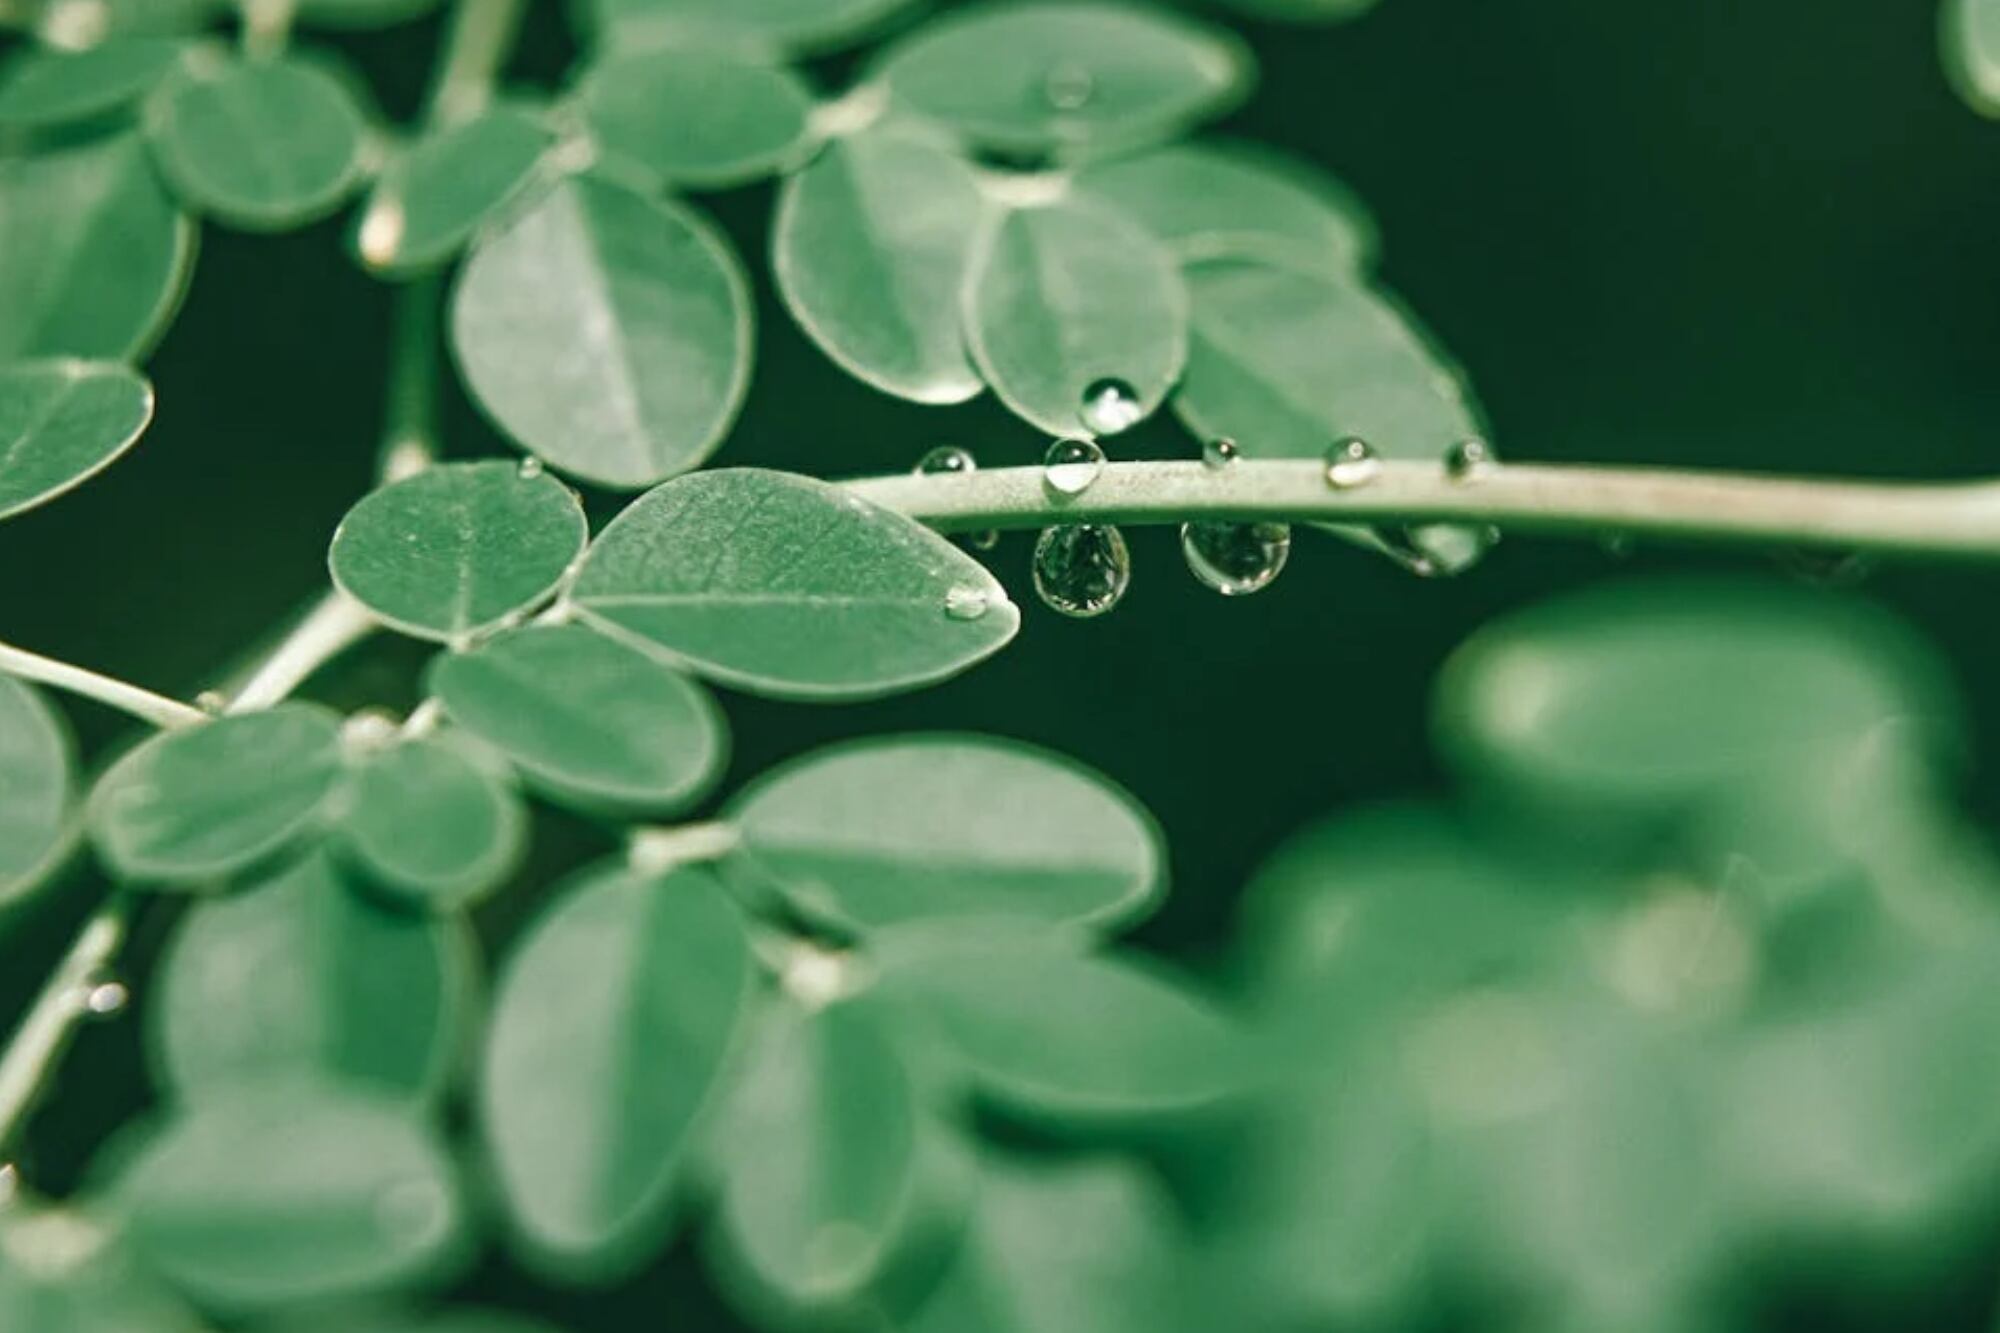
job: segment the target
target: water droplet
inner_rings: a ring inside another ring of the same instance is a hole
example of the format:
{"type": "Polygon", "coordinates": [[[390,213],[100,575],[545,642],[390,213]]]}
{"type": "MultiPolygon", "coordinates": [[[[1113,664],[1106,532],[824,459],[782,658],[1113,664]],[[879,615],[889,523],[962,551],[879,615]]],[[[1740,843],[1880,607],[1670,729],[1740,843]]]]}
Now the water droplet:
{"type": "Polygon", "coordinates": [[[386,749],[398,740],[400,725],[387,710],[370,708],[353,714],[342,723],[340,738],[343,753],[350,757],[359,757],[386,749]]]}
{"type": "Polygon", "coordinates": [[[1453,445],[1446,453],[1445,464],[1447,475],[1455,481],[1469,481],[1491,470],[1499,461],[1486,441],[1471,437],[1453,445]]]}
{"type": "Polygon", "coordinates": [[[1000,534],[998,530],[989,529],[963,535],[961,539],[968,548],[979,551],[992,551],[998,547],[1000,540],[1000,534]]]}
{"type": "Polygon", "coordinates": [[[1291,541],[1290,527],[1277,523],[1234,523],[1205,521],[1184,523],[1181,529],[1181,546],[1190,570],[1201,583],[1225,596],[1242,596],[1260,591],[1276,579],[1288,560],[1291,541]]]}
{"type": "Polygon", "coordinates": [[[1202,460],[1205,466],[1212,470],[1224,470],[1239,460],[1240,454],[1239,447],[1233,439],[1226,437],[1219,437],[1206,442],[1203,447],[1202,460]]]}
{"type": "Polygon", "coordinates": [[[539,457],[529,456],[522,459],[517,466],[517,473],[520,478],[526,480],[531,480],[541,477],[545,471],[545,464],[539,457]]]}
{"type": "Polygon", "coordinates": [[[1081,109],[1091,100],[1095,91],[1094,77],[1088,68],[1078,64],[1062,63],[1049,68],[1043,80],[1043,93],[1050,106],[1058,111],[1073,111],[1081,109]]]}
{"type": "Polygon", "coordinates": [[[1370,534],[1379,550],[1411,573],[1423,578],[1445,578],[1458,576],[1473,568],[1499,540],[1499,531],[1489,526],[1470,526],[1446,524],[1373,528],[1370,534]]]}
{"type": "Polygon", "coordinates": [[[1105,453],[1094,441],[1076,438],[1064,438],[1054,442],[1044,456],[1044,481],[1049,488],[1065,496],[1079,496],[1096,481],[1105,464],[1105,453]]]}
{"type": "Polygon", "coordinates": [[[1116,526],[1084,524],[1045,528],[1037,541],[1032,560],[1033,584],[1045,604],[1063,615],[1087,619],[1108,612],[1122,599],[1130,582],[1131,562],[1126,542],[1116,526]]]}
{"type": "Polygon", "coordinates": [[[203,712],[212,716],[220,716],[228,708],[229,698],[225,692],[215,689],[201,691],[194,699],[194,706],[203,712]]]}
{"type": "Polygon", "coordinates": [[[976,471],[977,465],[974,456],[968,451],[960,447],[945,445],[931,449],[920,458],[912,470],[917,475],[939,474],[961,474],[976,471]]]}
{"type": "Polygon", "coordinates": [[[1107,377],[1094,380],[1084,389],[1080,416],[1085,427],[1098,436],[1116,434],[1128,429],[1144,418],[1145,410],[1137,391],[1128,383],[1120,379],[1107,377]]]}
{"type": "Polygon", "coordinates": [[[109,1018],[121,1013],[130,1002],[130,990],[122,981],[107,977],[92,980],[78,987],[78,1002],[83,1011],[97,1018],[109,1018]]]}
{"type": "Polygon", "coordinates": [[[1353,489],[1370,483],[1380,474],[1381,460],[1371,445],[1357,437],[1348,437],[1336,442],[1327,452],[1325,474],[1328,485],[1337,489],[1353,489]]]}
{"type": "Polygon", "coordinates": [[[364,215],[357,237],[357,247],[364,262],[372,267],[383,267],[394,261],[406,230],[406,213],[401,200],[393,196],[386,196],[377,200],[364,215]]]}
{"type": "Polygon", "coordinates": [[[990,606],[990,598],[986,589],[960,586],[948,590],[945,602],[945,613],[949,619],[964,621],[976,620],[984,617],[990,606]]]}

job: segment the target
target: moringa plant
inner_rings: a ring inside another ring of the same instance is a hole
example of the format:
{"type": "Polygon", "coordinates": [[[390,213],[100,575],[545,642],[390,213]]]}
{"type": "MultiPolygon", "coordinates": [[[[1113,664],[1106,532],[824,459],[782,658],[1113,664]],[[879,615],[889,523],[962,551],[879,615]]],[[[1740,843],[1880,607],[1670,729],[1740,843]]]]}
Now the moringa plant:
{"type": "MultiPolygon", "coordinates": [[[[294,30],[400,24],[425,0],[52,0],[0,12],[23,32],[0,75],[0,519],[60,499],[139,441],[155,408],[142,366],[192,278],[200,226],[277,232],[351,209],[354,260],[397,291],[378,484],[329,535],[327,590],[270,649],[193,702],[0,644],[0,912],[71,894],[96,904],[0,1054],[0,1329],[22,1333],[268,1328],[498,1333],[539,1327],[464,1275],[497,1250],[547,1290],[624,1283],[689,1232],[726,1300],[752,1327],[1030,1333],[1434,1326],[1671,1330],[1753,1326],[1745,1275],[1838,1245],[1913,1274],[2000,1214],[2000,1056],[1982,1020],[2000,1001],[2000,871],[1947,798],[1953,703],[1926,649],[1881,615],[1753,581],[1603,588],[1479,630],[1438,685],[1438,737],[1463,799],[1344,815],[1281,849],[1254,882],[1228,977],[1198,980],[1118,941],[1164,894],[1163,833],[1112,779],[1026,743],[969,734],[891,735],[814,750],[721,794],[729,725],[714,690],[818,706],[918,690],[975,667],[1018,635],[1021,611],[981,558],[1006,530],[1034,532],[1034,595],[1074,618],[1111,612],[1133,577],[1122,525],[1175,524],[1191,576],[1226,597],[1268,589],[1308,537],[1359,545],[1429,577],[1471,569],[1503,529],[1976,557],[2000,555],[2000,485],[1901,485],[1501,462],[1462,371],[1374,275],[1378,233],[1361,201],[1324,172],[1249,143],[1189,135],[1249,93],[1251,53],[1210,19],[1116,3],[1031,0],[920,12],[905,0],[579,0],[580,67],[553,95],[503,85],[523,0],[456,0],[422,117],[387,125],[358,75],[294,30]],[[764,469],[730,431],[756,377],[752,284],[766,282],[827,359],[914,412],[990,394],[1020,422],[1026,464],[993,467],[942,444],[901,475],[832,480],[764,469]],[[135,1007],[159,1104],[136,1109],[71,1197],[50,1198],[21,1154],[79,1028],[135,1007]],[[319,671],[379,632],[429,644],[417,707],[340,712],[311,698],[319,671]],[[690,195],[777,179],[769,271],[752,272],[690,195]],[[82,771],[52,690],[122,710],[151,732],[82,771]],[[520,456],[462,458],[438,422],[448,374],[520,456]],[[581,819],[599,853],[553,881],[526,857],[545,811],[581,819]],[[1163,408],[1187,428],[1184,458],[1107,457],[1163,408]],[[146,923],[171,934],[156,960],[125,956],[146,923]]],[[[1966,0],[1947,14],[1952,61],[1976,102],[2000,98],[2000,3],[1966,0]]],[[[1368,0],[1232,0],[1256,17],[1345,19],[1368,0]]]]}

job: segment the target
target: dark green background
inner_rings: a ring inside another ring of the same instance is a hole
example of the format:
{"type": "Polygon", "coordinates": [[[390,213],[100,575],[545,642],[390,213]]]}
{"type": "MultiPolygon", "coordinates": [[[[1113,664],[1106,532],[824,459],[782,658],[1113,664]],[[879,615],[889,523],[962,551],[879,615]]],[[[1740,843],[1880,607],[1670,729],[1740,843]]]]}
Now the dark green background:
{"type": "MultiPolygon", "coordinates": [[[[2000,468],[2000,134],[1964,109],[1942,79],[1928,0],[1385,0],[1376,14],[1341,29],[1250,27],[1263,84],[1225,129],[1290,148],[1345,177],[1378,211],[1387,238],[1384,276],[1470,369],[1504,456],[1915,477],[1974,476],[2000,468]]],[[[1071,623],[1034,604],[1019,536],[994,558],[1028,614],[1017,645],[949,686],[877,705],[819,709],[728,699],[738,749],[729,785],[827,739],[916,727],[992,730],[1061,748],[1126,782],[1161,818],[1171,839],[1176,890],[1147,940],[1200,960],[1223,945],[1240,885],[1271,845],[1309,819],[1357,803],[1445,788],[1427,740],[1427,690],[1444,655],[1479,623],[1556,590],[1632,570],[1779,568],[1768,555],[1642,551],[1621,560],[1592,544],[1513,541],[1463,581],[1426,583],[1342,544],[1300,537],[1290,570],[1263,596],[1226,602],[1192,584],[1166,531],[1132,533],[1136,572],[1126,604],[1102,621],[1071,623]]],[[[353,268],[339,222],[275,239],[208,230],[189,304],[150,365],[161,398],[157,424],[132,456],[75,495],[0,528],[0,637],[178,693],[199,690],[324,584],[325,541],[373,468],[390,291],[353,268]]],[[[757,275],[761,323],[750,407],[718,459],[833,475],[901,468],[934,443],[964,443],[988,463],[1030,461],[1043,442],[988,403],[944,411],[896,403],[848,379],[804,341],[772,298],[763,260],[772,191],[759,187],[710,200],[757,275]]],[[[1908,614],[1945,648],[1972,702],[1970,804],[1992,811],[1987,756],[2000,752],[2000,640],[1988,627],[2000,570],[1888,564],[1843,596],[1873,596],[1908,614]]],[[[42,1127],[43,1177],[61,1181],[136,1097],[124,1034],[89,1040],[42,1127]]],[[[422,88],[437,24],[337,40],[365,68],[391,112],[407,115],[422,88]]],[[[697,1326],[669,1312],[708,1307],[696,1286],[669,1273],[621,1296],[559,1302],[581,1327],[697,1326]]],[[[381,644],[331,672],[315,689],[338,701],[407,703],[419,650],[381,644]]],[[[44,968],[75,904],[55,908],[0,951],[0,1012],[10,1012],[44,968]]],[[[517,72],[536,81],[558,79],[571,54],[559,13],[548,5],[532,17],[517,72]]],[[[1943,1327],[1983,1309],[1985,1283],[1971,1281],[1881,1325],[1943,1327]]],[[[448,432],[453,453],[502,452],[499,440],[455,397],[448,432]]],[[[588,833],[549,820],[538,867],[549,872],[588,844],[588,833]]],[[[1123,454],[1189,452],[1176,427],[1163,423],[1119,444],[1123,454]]],[[[93,746],[121,733],[117,719],[82,706],[71,712],[93,746]]],[[[491,1273],[488,1293],[513,1291],[516,1279],[491,1273]]]]}

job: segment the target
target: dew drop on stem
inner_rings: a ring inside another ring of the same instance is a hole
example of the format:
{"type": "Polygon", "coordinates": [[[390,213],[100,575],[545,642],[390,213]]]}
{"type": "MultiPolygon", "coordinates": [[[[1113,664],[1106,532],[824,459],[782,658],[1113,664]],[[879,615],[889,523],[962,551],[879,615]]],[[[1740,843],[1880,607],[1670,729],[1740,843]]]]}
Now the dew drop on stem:
{"type": "Polygon", "coordinates": [[[957,474],[974,472],[977,466],[975,458],[969,451],[957,446],[944,445],[933,448],[920,457],[912,471],[918,475],[957,474]]]}
{"type": "Polygon", "coordinates": [[[1381,469],[1380,457],[1371,445],[1357,437],[1348,437],[1338,441],[1329,448],[1326,457],[1325,477],[1329,486],[1341,490],[1354,489],[1368,484],[1379,476],[1381,469]]]}
{"type": "Polygon", "coordinates": [[[524,480],[532,480],[541,477],[545,470],[545,465],[539,457],[529,456],[522,459],[517,466],[517,475],[524,480]]]}
{"type": "Polygon", "coordinates": [[[1445,455],[1446,474],[1454,481],[1470,481],[1488,473],[1496,466],[1498,461],[1489,444],[1478,438],[1469,438],[1452,445],[1445,455]]]}
{"type": "Polygon", "coordinates": [[[1086,429],[1098,436],[1118,434],[1137,424],[1145,416],[1145,408],[1137,391],[1126,381],[1112,376],[1093,380],[1084,390],[1080,410],[1080,418],[1086,429]]]}
{"type": "Polygon", "coordinates": [[[1196,521],[1183,524],[1180,536],[1183,553],[1191,573],[1200,583],[1225,596],[1245,596],[1259,591],[1271,584],[1284,569],[1291,547],[1291,530],[1286,524],[1265,522],[1247,523],[1196,521]]]}
{"type": "Polygon", "coordinates": [[[1240,449],[1233,439],[1226,437],[1218,437],[1208,441],[1203,445],[1202,458],[1204,466],[1213,471],[1226,470],[1240,458],[1240,449]]]}
{"type": "Polygon", "coordinates": [[[1093,440],[1065,437],[1054,442],[1045,455],[1043,463],[1044,480],[1048,488],[1061,495],[1074,497],[1082,494],[1097,480],[1105,465],[1105,453],[1093,440]]]}
{"type": "Polygon", "coordinates": [[[1078,111],[1089,103],[1095,92],[1094,77],[1086,66],[1069,63],[1058,63],[1047,71],[1043,80],[1043,94],[1050,108],[1060,111],[1078,111]]]}
{"type": "Polygon", "coordinates": [[[1129,551],[1122,533],[1112,525],[1079,524],[1048,527],[1039,535],[1032,559],[1033,584],[1044,603],[1059,613],[1076,618],[1091,618],[1110,611],[1122,599],[1130,582],[1131,566],[1129,551]]]}

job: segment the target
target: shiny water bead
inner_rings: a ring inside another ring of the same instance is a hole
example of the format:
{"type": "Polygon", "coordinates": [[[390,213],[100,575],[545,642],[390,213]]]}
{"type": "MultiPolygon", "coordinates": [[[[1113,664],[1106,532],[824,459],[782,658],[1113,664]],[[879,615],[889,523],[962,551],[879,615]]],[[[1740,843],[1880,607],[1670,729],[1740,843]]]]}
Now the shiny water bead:
{"type": "Polygon", "coordinates": [[[1240,450],[1235,441],[1227,437],[1219,437],[1208,441],[1203,445],[1202,460],[1206,468],[1217,471],[1225,470],[1240,458],[1240,450]]]}
{"type": "Polygon", "coordinates": [[[1357,437],[1349,437],[1336,442],[1327,452],[1325,474],[1328,485],[1337,489],[1353,489],[1370,483],[1379,475],[1381,468],[1380,457],[1367,442],[1357,437]]]}
{"type": "Polygon", "coordinates": [[[1470,437],[1451,446],[1444,457],[1447,476],[1456,481],[1470,480],[1491,470],[1499,461],[1486,441],[1470,437]]]}
{"type": "Polygon", "coordinates": [[[976,460],[970,452],[960,447],[945,445],[928,450],[916,463],[913,472],[918,475],[971,473],[977,469],[976,460]]]}
{"type": "Polygon", "coordinates": [[[542,459],[531,455],[522,459],[517,466],[517,474],[524,480],[532,480],[541,477],[545,470],[545,465],[542,459]]]}
{"type": "Polygon", "coordinates": [[[1225,596],[1242,596],[1260,591],[1276,579],[1288,560],[1291,542],[1290,526],[1278,523],[1235,523],[1202,521],[1182,524],[1181,546],[1189,568],[1199,582],[1225,596]]]}
{"type": "Polygon", "coordinates": [[[1088,105],[1095,92],[1095,80],[1090,70],[1085,66],[1065,63],[1056,65],[1049,69],[1043,80],[1043,93],[1051,108],[1061,111],[1077,111],[1088,105]]]}
{"type": "Polygon", "coordinates": [[[981,619],[987,612],[991,603],[987,591],[976,587],[954,587],[948,591],[945,603],[945,614],[952,619],[965,621],[981,619]]]}
{"type": "Polygon", "coordinates": [[[1121,532],[1114,526],[1084,524],[1045,528],[1036,542],[1032,564],[1033,580],[1037,593],[1048,607],[1073,618],[1091,618],[1111,610],[1122,598],[1129,586],[1131,567],[1129,551],[1121,532]]]}
{"type": "Polygon", "coordinates": [[[1064,496],[1079,496],[1096,481],[1105,466],[1105,453],[1094,441],[1078,438],[1068,438],[1055,441],[1045,455],[1043,464],[1045,484],[1051,489],[1064,496]]]}
{"type": "Polygon", "coordinates": [[[1115,378],[1100,378],[1088,385],[1083,394],[1080,417],[1085,427],[1096,435],[1113,435],[1128,429],[1144,418],[1145,410],[1137,391],[1126,381],[1115,378]]]}

